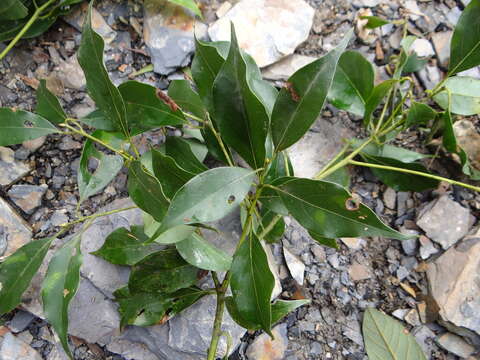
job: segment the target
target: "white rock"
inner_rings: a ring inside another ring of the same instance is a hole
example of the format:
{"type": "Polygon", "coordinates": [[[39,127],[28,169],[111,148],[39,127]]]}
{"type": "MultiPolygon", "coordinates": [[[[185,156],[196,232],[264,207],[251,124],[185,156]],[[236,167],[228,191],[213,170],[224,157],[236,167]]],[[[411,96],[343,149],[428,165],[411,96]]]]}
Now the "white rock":
{"type": "Polygon", "coordinates": [[[0,352],[0,360],[18,360],[20,359],[25,360],[42,360],[42,358],[38,352],[37,352],[26,343],[16,337],[9,332],[4,335],[3,341],[1,345],[0,352]]]}
{"type": "Polygon", "coordinates": [[[428,57],[432,56],[436,53],[435,52],[432,45],[428,40],[421,38],[419,38],[414,41],[411,47],[411,50],[415,51],[419,57],[428,57]]]}
{"type": "Polygon", "coordinates": [[[303,285],[304,279],[305,268],[305,264],[296,256],[289,251],[285,246],[283,246],[283,250],[285,261],[290,272],[293,278],[300,286],[303,285]]]}
{"type": "Polygon", "coordinates": [[[0,261],[1,261],[13,253],[22,246],[30,242],[32,234],[29,226],[10,206],[7,202],[0,198],[0,261]]]}
{"type": "Polygon", "coordinates": [[[212,41],[230,41],[230,22],[234,23],[240,47],[253,57],[260,68],[274,63],[283,57],[293,53],[297,46],[307,39],[313,22],[314,9],[302,0],[242,0],[234,6],[220,19],[210,26],[208,32],[212,41]]]}
{"type": "Polygon", "coordinates": [[[286,80],[298,70],[316,60],[318,58],[296,54],[292,54],[277,62],[263,69],[262,72],[263,77],[270,80],[286,80]]]}
{"type": "Polygon", "coordinates": [[[423,14],[415,0],[408,0],[404,3],[403,7],[408,11],[410,19],[412,19],[414,21],[418,20],[423,14]]]}

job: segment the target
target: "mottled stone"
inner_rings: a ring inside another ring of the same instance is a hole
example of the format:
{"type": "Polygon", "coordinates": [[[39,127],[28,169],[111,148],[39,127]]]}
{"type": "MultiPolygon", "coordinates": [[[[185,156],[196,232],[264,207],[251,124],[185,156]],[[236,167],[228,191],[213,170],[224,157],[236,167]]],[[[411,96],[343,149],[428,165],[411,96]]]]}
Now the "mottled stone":
{"type": "Polygon", "coordinates": [[[416,53],[419,57],[429,57],[434,55],[435,53],[431,43],[428,40],[420,38],[414,41],[411,47],[411,50],[415,51],[416,53]]]}
{"type": "Polygon", "coordinates": [[[419,237],[420,248],[419,250],[420,256],[423,260],[427,259],[432,255],[438,252],[439,251],[434,245],[432,241],[427,237],[423,235],[419,237]]]}
{"type": "Polygon", "coordinates": [[[445,32],[437,32],[432,34],[432,40],[435,50],[438,59],[441,66],[445,67],[448,66],[450,55],[450,43],[453,32],[451,31],[447,31],[445,32]]]}
{"type": "Polygon", "coordinates": [[[8,190],[8,195],[12,201],[26,213],[31,215],[35,209],[41,205],[43,196],[48,189],[47,185],[44,184],[39,186],[33,185],[13,185],[9,191],[8,190]]]}
{"type": "Polygon", "coordinates": [[[271,330],[274,337],[273,341],[269,335],[264,333],[258,336],[247,349],[246,355],[249,360],[280,360],[284,359],[285,353],[288,345],[287,326],[285,323],[278,325],[271,330]]]}
{"type": "Polygon", "coordinates": [[[471,120],[462,119],[456,122],[453,126],[454,132],[459,146],[466,152],[472,166],[479,170],[480,170],[480,134],[471,120]]]}
{"type": "Polygon", "coordinates": [[[55,71],[51,74],[51,78],[60,81],[62,85],[68,88],[79,90],[85,89],[86,83],[86,79],[82,69],[79,64],[77,57],[74,55],[64,61],[62,60],[55,69],[55,71]]]}
{"type": "Polygon", "coordinates": [[[368,279],[372,277],[371,270],[366,266],[362,264],[357,263],[353,263],[349,268],[349,272],[350,278],[354,281],[359,281],[368,279]]]}
{"type": "Polygon", "coordinates": [[[390,209],[395,209],[396,201],[396,191],[389,187],[387,187],[383,194],[383,200],[385,204],[386,207],[390,209]]]}
{"type": "Polygon", "coordinates": [[[17,181],[26,175],[30,170],[28,166],[21,162],[15,160],[14,155],[14,151],[9,148],[4,147],[0,147],[0,186],[7,186],[17,181]]]}
{"type": "Polygon", "coordinates": [[[24,148],[30,152],[34,152],[40,148],[45,142],[46,140],[46,136],[42,136],[32,140],[24,141],[22,144],[23,148],[24,148]]]}
{"type": "Polygon", "coordinates": [[[0,248],[4,248],[0,255],[0,260],[2,260],[30,241],[32,236],[31,230],[29,226],[10,206],[7,202],[0,198],[0,248]]]}
{"type": "Polygon", "coordinates": [[[212,25],[208,31],[211,39],[215,41],[230,41],[230,22],[234,23],[240,47],[254,58],[260,68],[274,63],[285,56],[293,53],[297,46],[306,40],[313,22],[314,11],[304,0],[242,0],[235,5],[221,18],[212,25]]]}
{"type": "Polygon", "coordinates": [[[318,58],[296,54],[292,54],[271,65],[267,67],[262,70],[262,74],[265,79],[274,80],[286,80],[298,70],[316,60],[318,58]]]}
{"type": "Polygon", "coordinates": [[[470,226],[470,211],[448,197],[448,195],[443,195],[429,204],[419,212],[417,219],[417,225],[426,232],[427,237],[440,244],[446,250],[469,232],[470,226]]]}
{"type": "Polygon", "coordinates": [[[460,337],[456,335],[450,333],[446,333],[439,336],[435,339],[436,343],[443,348],[451,353],[456,355],[462,358],[467,358],[475,352],[475,348],[471,345],[467,343],[460,337]]]}
{"type": "Polygon", "coordinates": [[[18,360],[20,359],[25,360],[42,360],[42,358],[38,352],[37,352],[31,347],[29,345],[8,332],[4,336],[3,341],[0,348],[0,360],[18,360]]]}
{"type": "Polygon", "coordinates": [[[361,238],[353,238],[347,237],[349,238],[340,238],[341,241],[350,249],[354,250],[358,250],[362,248],[364,243],[365,243],[365,240],[361,238]]]}
{"type": "Polygon", "coordinates": [[[127,360],[135,360],[139,359],[144,360],[158,360],[158,358],[155,354],[151,352],[145,344],[138,343],[134,343],[128,340],[124,340],[120,338],[118,338],[107,345],[107,349],[111,352],[115,353],[120,354],[127,360]]]}

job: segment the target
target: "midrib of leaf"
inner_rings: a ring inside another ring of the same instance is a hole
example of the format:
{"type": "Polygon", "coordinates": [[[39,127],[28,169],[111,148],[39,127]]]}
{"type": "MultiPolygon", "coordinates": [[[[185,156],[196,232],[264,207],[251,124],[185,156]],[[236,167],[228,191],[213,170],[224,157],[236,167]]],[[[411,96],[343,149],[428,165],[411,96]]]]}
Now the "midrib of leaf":
{"type": "Polygon", "coordinates": [[[338,69],[340,69],[346,78],[353,88],[364,105],[366,104],[366,103],[362,95],[356,86],[347,74],[342,67],[343,66],[338,66],[338,69]]]}
{"type": "MultiPolygon", "coordinates": [[[[448,76],[450,76],[452,74],[456,73],[456,71],[466,60],[466,59],[470,57],[474,51],[476,51],[479,46],[480,48],[480,39],[469,52],[467,52],[466,56],[462,58],[462,59],[452,70],[448,72],[448,76]]],[[[463,48],[463,45],[462,46],[463,48]]]]}
{"type": "MultiPolygon", "coordinates": [[[[151,195],[151,191],[148,189],[140,178],[135,170],[136,169],[132,169],[132,173],[137,181],[146,192],[151,195]]],[[[144,171],[145,175],[150,177],[155,181],[156,181],[159,186],[161,190],[162,194],[167,201],[168,202],[169,202],[167,198],[163,192],[163,188],[162,190],[161,185],[155,177],[148,173],[149,172],[144,171]]],[[[155,196],[152,196],[152,197],[157,204],[161,204],[159,205],[162,206],[164,205],[160,202],[158,200],[155,196]]],[[[140,169],[140,171],[143,171],[143,169],[140,169]]]]}
{"type": "Polygon", "coordinates": [[[141,107],[167,114],[168,115],[170,115],[178,119],[182,122],[184,122],[184,119],[173,112],[169,112],[159,108],[149,105],[142,104],[136,103],[132,101],[127,101],[125,102],[129,105],[141,107]]]}
{"type": "MultiPolygon", "coordinates": [[[[371,317],[377,331],[380,335],[383,341],[386,346],[387,350],[389,351],[392,356],[392,357],[394,360],[398,360],[393,350],[390,346],[385,337],[373,315],[370,314],[370,318],[371,317]]],[[[408,342],[409,344],[409,341],[408,342]]]]}
{"type": "Polygon", "coordinates": [[[49,96],[44,96],[44,98],[48,104],[49,104],[52,109],[53,107],[54,112],[61,117],[65,119],[65,114],[59,111],[58,107],[55,105],[59,105],[52,101],[51,103],[49,96]]]}
{"type": "Polygon", "coordinates": [[[255,293],[255,301],[257,305],[257,309],[260,315],[262,313],[261,308],[259,301],[259,297],[258,290],[256,286],[253,258],[253,254],[252,249],[253,251],[253,245],[252,241],[253,237],[251,235],[249,238],[249,259],[251,275],[254,293],[255,293]]]}
{"type": "MultiPolygon", "coordinates": [[[[203,46],[209,46],[207,45],[201,44],[196,51],[198,52],[198,53],[202,58],[204,63],[210,72],[212,76],[213,79],[215,79],[216,75],[206,58],[205,54],[203,52],[203,46]]],[[[214,49],[218,54],[218,52],[215,47],[214,49]]],[[[219,56],[221,57],[220,54],[219,56]]]]}

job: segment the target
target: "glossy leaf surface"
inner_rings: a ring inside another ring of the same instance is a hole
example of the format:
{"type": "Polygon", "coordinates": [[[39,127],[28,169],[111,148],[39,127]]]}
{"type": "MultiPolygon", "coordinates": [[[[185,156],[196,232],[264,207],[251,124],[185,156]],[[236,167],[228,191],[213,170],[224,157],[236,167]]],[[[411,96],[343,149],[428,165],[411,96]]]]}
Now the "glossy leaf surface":
{"type": "Polygon", "coordinates": [[[374,112],[391,89],[398,81],[396,80],[386,80],[381,83],[374,88],[371,94],[366,103],[365,107],[364,120],[363,119],[364,125],[368,125],[374,112]]]}
{"type": "Polygon", "coordinates": [[[470,77],[456,76],[448,79],[445,83],[446,90],[443,91],[434,96],[434,100],[444,109],[449,109],[449,92],[451,101],[450,106],[450,111],[455,114],[468,116],[478,114],[480,114],[480,79],[470,77]]]}
{"type": "Polygon", "coordinates": [[[284,150],[298,141],[308,130],[320,113],[333,80],[339,58],[347,46],[354,32],[350,30],[336,48],[321,58],[307,65],[296,72],[288,79],[288,86],[280,91],[274,106],[271,121],[271,132],[276,151],[284,150]]]}
{"type": "Polygon", "coordinates": [[[409,110],[406,121],[406,126],[407,128],[413,125],[427,125],[430,121],[435,119],[438,113],[429,106],[425,104],[418,102],[413,101],[409,110]]]}
{"type": "Polygon", "coordinates": [[[169,136],[171,137],[167,137],[165,144],[165,153],[169,156],[174,159],[177,164],[183,169],[195,175],[203,172],[208,169],[203,163],[199,161],[197,157],[193,151],[190,143],[186,140],[179,137],[169,136]]]}
{"type": "Polygon", "coordinates": [[[36,92],[37,104],[35,112],[39,115],[53,123],[56,124],[62,123],[67,117],[57,97],[48,90],[46,85],[46,81],[42,78],[36,92]]]}
{"type": "Polygon", "coordinates": [[[173,80],[170,84],[168,90],[168,95],[180,106],[182,110],[202,119],[206,118],[205,117],[205,108],[203,103],[200,97],[192,88],[188,80],[173,80]]]}
{"type": "Polygon", "coordinates": [[[0,314],[2,315],[11,311],[20,304],[22,295],[28,288],[32,279],[37,272],[41,265],[54,238],[46,238],[44,239],[31,241],[17,250],[17,251],[5,259],[0,265],[0,284],[2,285],[0,289],[0,314]]]}
{"type": "Polygon", "coordinates": [[[0,146],[19,144],[25,141],[34,139],[46,135],[59,132],[51,123],[41,116],[22,110],[18,110],[14,111],[9,108],[0,108],[0,146]]]}

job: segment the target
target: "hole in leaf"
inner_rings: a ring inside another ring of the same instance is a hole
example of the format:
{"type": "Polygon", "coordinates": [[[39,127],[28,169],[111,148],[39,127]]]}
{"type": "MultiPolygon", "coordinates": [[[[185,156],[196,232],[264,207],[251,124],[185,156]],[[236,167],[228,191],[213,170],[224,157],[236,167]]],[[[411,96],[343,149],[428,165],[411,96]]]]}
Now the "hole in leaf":
{"type": "Polygon", "coordinates": [[[358,200],[353,198],[352,196],[345,201],[345,206],[347,210],[351,211],[355,211],[359,209],[360,205],[359,201],[358,200]]]}
{"type": "Polygon", "coordinates": [[[230,204],[231,204],[235,201],[235,197],[234,195],[230,195],[228,199],[227,198],[227,203],[230,204]]]}
{"type": "Polygon", "coordinates": [[[32,122],[28,120],[25,120],[23,126],[24,124],[24,127],[28,128],[32,128],[34,126],[33,122],[32,122]]]}

